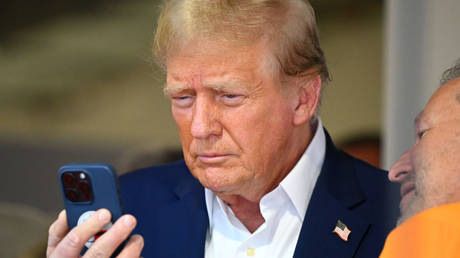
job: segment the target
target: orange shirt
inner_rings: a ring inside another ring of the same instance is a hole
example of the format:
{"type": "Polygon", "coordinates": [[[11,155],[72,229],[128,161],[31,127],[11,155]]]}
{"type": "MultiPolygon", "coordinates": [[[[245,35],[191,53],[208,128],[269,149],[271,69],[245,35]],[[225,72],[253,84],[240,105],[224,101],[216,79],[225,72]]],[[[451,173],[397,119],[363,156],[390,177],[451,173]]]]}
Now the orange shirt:
{"type": "Polygon", "coordinates": [[[441,206],[426,210],[414,216],[393,230],[388,236],[383,250],[379,258],[429,258],[460,257],[460,202],[441,206]]]}

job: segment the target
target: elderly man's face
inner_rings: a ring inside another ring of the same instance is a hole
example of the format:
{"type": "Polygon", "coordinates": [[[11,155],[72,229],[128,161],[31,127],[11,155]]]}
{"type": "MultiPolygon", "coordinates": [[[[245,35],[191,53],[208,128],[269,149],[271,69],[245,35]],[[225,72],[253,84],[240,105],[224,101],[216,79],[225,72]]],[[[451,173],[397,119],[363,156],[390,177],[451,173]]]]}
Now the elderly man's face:
{"type": "Polygon", "coordinates": [[[180,50],[169,55],[167,63],[167,84],[164,93],[171,98],[173,115],[178,127],[186,163],[194,176],[206,187],[219,194],[251,196],[252,192],[265,190],[281,176],[282,172],[292,168],[297,157],[293,157],[292,147],[295,142],[293,116],[296,104],[294,87],[287,89],[282,87],[277,77],[266,61],[268,54],[262,42],[249,46],[233,45],[227,42],[193,41],[180,50]]]}
{"type": "Polygon", "coordinates": [[[403,154],[390,169],[389,176],[390,181],[401,183],[401,201],[400,206],[402,215],[400,223],[419,212],[440,205],[460,200],[460,79],[455,79],[442,86],[431,98],[424,109],[417,117],[415,124],[416,142],[413,147],[403,154]]]}

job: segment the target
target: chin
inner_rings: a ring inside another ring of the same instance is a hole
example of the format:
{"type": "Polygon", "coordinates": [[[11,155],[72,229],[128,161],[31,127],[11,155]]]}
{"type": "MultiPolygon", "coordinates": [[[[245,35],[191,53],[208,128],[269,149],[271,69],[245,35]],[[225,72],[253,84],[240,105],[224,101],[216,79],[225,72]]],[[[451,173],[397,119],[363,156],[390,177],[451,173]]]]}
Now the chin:
{"type": "Polygon", "coordinates": [[[231,189],[233,185],[229,176],[229,172],[224,169],[220,168],[213,167],[209,168],[201,168],[197,169],[198,174],[197,178],[203,186],[213,191],[227,191],[231,189]]]}
{"type": "Polygon", "coordinates": [[[401,225],[402,224],[409,219],[419,213],[425,209],[423,209],[422,200],[420,199],[413,198],[410,202],[405,205],[405,207],[401,207],[401,217],[398,219],[397,224],[397,225],[401,225]]]}
{"type": "Polygon", "coordinates": [[[209,176],[202,181],[200,181],[206,188],[221,196],[239,195],[243,195],[247,192],[247,188],[244,179],[239,177],[232,177],[227,174],[222,176],[217,177],[209,176]]]}

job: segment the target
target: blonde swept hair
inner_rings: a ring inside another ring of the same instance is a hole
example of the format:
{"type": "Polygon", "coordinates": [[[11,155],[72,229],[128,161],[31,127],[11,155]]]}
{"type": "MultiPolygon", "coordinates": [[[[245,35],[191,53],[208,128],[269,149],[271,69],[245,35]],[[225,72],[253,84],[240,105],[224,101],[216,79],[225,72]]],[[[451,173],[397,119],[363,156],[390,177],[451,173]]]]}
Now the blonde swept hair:
{"type": "Polygon", "coordinates": [[[311,75],[312,70],[321,76],[323,82],[327,82],[330,78],[323,51],[320,48],[314,11],[310,4],[307,0],[165,0],[162,5],[155,33],[153,49],[154,56],[158,64],[165,70],[168,53],[172,48],[177,48],[195,38],[200,37],[211,40],[215,39],[232,41],[238,44],[248,44],[263,39],[268,42],[277,64],[278,69],[282,75],[293,76],[311,75]]]}

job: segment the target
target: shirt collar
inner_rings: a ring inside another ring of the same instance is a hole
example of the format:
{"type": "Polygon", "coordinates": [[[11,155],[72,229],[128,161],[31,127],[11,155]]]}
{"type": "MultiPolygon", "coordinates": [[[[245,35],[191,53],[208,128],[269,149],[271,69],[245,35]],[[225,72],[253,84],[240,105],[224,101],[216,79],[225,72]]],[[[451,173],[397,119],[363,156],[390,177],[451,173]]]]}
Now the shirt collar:
{"type": "Polygon", "coordinates": [[[297,163],[287,176],[283,180],[280,184],[293,203],[302,221],[304,220],[305,214],[315,186],[318,177],[321,171],[325,156],[325,135],[321,121],[319,118],[318,121],[316,131],[314,137],[306,150],[297,163]]]}
{"type": "MultiPolygon", "coordinates": [[[[286,193],[296,209],[299,217],[303,221],[315,185],[323,164],[325,156],[325,146],[326,142],[325,135],[322,124],[322,122],[318,117],[318,121],[314,136],[308,147],[294,167],[281,182],[280,186],[286,193]]],[[[205,198],[209,221],[212,222],[213,199],[218,197],[210,190],[205,187],[205,198]]]]}

